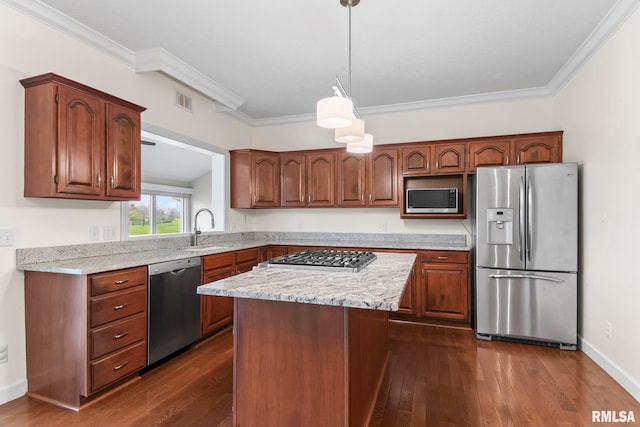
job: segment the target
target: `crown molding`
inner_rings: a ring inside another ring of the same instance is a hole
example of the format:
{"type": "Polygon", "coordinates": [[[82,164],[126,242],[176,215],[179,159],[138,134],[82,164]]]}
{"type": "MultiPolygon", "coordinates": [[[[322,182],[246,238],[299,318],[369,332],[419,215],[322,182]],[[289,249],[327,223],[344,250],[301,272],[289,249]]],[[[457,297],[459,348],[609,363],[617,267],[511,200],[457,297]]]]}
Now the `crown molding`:
{"type": "Polygon", "coordinates": [[[560,91],[582,67],[593,54],[602,46],[636,9],[640,4],[640,0],[618,0],[607,14],[558,72],[551,80],[547,86],[551,94],[554,95],[560,91]]]}
{"type": "Polygon", "coordinates": [[[136,73],[140,73],[157,71],[168,75],[210,98],[234,110],[235,110],[246,101],[233,92],[164,49],[160,48],[155,48],[147,50],[136,52],[135,57],[135,69],[136,73]]]}
{"type": "Polygon", "coordinates": [[[144,51],[136,52],[130,50],[72,18],[63,14],[47,5],[36,0],[0,0],[0,1],[66,33],[90,45],[98,48],[135,69],[138,73],[154,71],[159,71],[193,88],[206,96],[235,110],[246,101],[220,84],[189,65],[164,49],[152,49],[144,51]]]}
{"type": "MultiPolygon", "coordinates": [[[[165,50],[160,48],[136,52],[130,50],[77,21],[36,0],[0,0],[1,2],[20,10],[45,23],[53,26],[81,40],[102,50],[132,67],[139,73],[156,71],[161,72],[181,82],[217,102],[217,111],[228,114],[254,127],[306,122],[315,120],[315,114],[310,114],[256,119],[238,110],[245,100],[230,90],[165,50]]],[[[425,109],[468,105],[472,104],[552,96],[556,94],[623,23],[640,4],[640,0],[618,0],[614,6],[571,57],[551,80],[547,86],[527,89],[474,95],[360,108],[363,115],[386,114],[425,109]]]]}

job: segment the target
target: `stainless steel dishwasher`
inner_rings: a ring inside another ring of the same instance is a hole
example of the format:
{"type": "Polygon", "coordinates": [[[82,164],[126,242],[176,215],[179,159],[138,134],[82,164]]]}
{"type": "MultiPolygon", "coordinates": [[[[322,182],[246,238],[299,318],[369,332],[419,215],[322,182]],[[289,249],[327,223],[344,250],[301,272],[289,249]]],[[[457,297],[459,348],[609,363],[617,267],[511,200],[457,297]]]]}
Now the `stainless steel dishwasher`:
{"type": "Polygon", "coordinates": [[[153,264],[148,266],[148,318],[147,363],[150,365],[198,340],[200,336],[200,297],[195,289],[201,284],[200,257],[191,258],[153,264]]]}

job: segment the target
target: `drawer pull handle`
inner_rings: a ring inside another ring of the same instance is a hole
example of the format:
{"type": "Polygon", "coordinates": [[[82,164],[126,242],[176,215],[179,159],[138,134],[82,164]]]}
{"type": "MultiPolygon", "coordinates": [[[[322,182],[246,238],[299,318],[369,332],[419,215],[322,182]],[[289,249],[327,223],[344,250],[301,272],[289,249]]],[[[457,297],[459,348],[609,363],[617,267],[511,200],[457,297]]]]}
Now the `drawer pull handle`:
{"type": "Polygon", "coordinates": [[[129,304],[126,303],[116,306],[113,307],[114,310],[120,310],[128,306],[128,305],[129,304]]]}
{"type": "Polygon", "coordinates": [[[116,366],[113,368],[115,372],[116,371],[119,370],[128,365],[128,362],[125,362],[121,364],[117,366],[116,366]]]}
{"type": "Polygon", "coordinates": [[[437,259],[442,260],[447,260],[448,258],[448,256],[438,256],[437,259]]]}
{"type": "Polygon", "coordinates": [[[117,340],[122,338],[128,335],[127,331],[122,333],[118,334],[114,336],[114,339],[117,340]]]}
{"type": "Polygon", "coordinates": [[[117,285],[124,284],[128,282],[128,280],[119,280],[114,283],[117,285]]]}

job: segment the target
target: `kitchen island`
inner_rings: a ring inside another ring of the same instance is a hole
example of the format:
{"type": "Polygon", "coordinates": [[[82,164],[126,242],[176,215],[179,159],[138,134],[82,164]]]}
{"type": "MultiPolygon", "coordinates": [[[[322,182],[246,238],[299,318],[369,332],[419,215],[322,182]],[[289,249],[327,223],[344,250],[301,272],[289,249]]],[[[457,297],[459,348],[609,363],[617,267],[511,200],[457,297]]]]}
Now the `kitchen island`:
{"type": "Polygon", "coordinates": [[[376,253],[377,259],[358,273],[272,268],[258,269],[199,287],[198,294],[234,297],[234,426],[363,426],[368,424],[388,359],[388,312],[397,310],[415,260],[415,254],[376,253]]]}

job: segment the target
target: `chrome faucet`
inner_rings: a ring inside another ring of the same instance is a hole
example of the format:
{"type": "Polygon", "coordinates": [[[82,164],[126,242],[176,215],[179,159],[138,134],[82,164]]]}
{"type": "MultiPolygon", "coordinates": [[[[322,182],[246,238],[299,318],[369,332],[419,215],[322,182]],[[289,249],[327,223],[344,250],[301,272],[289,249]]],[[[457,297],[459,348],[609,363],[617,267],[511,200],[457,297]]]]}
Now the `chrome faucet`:
{"type": "Polygon", "coordinates": [[[198,215],[202,212],[207,212],[210,214],[211,218],[211,227],[215,229],[214,213],[213,215],[212,211],[206,208],[200,208],[196,213],[194,219],[194,231],[192,235],[192,239],[191,240],[192,246],[197,246],[197,236],[202,233],[198,227],[198,215]]]}

